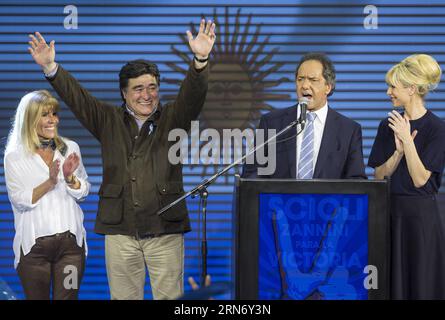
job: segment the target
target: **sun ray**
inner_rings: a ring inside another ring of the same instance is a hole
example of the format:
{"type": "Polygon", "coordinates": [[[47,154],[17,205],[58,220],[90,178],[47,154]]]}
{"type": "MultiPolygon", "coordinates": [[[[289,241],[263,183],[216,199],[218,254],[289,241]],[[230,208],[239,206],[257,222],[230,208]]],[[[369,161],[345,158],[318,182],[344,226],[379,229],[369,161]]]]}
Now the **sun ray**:
{"type": "MultiPolygon", "coordinates": [[[[222,36],[221,33],[221,29],[217,15],[216,8],[214,8],[214,22],[216,25],[216,33],[218,38],[222,36]]],[[[214,51],[213,49],[214,54],[213,55],[220,53],[223,50],[221,46],[221,41],[216,41],[215,45],[214,46],[214,51]]]]}
{"type": "MultiPolygon", "coordinates": [[[[262,43],[248,61],[247,64],[251,65],[251,69],[256,72],[265,64],[260,62],[262,61],[257,61],[259,56],[264,54],[264,49],[267,44],[268,46],[269,37],[266,37],[265,41],[262,43]]],[[[269,52],[266,56],[272,56],[276,53],[273,52],[269,52]]],[[[275,48],[272,50],[278,51],[279,49],[280,48],[275,48]]]]}
{"type": "Polygon", "coordinates": [[[254,76],[254,81],[260,81],[267,77],[269,75],[279,70],[280,68],[280,66],[278,65],[274,65],[266,71],[262,72],[262,73],[255,77],[254,76]]]}
{"type": "MultiPolygon", "coordinates": [[[[187,43],[188,45],[188,39],[186,34],[181,34],[180,37],[183,43],[187,43]]],[[[192,33],[194,32],[192,31],[191,31],[192,33]]]]}
{"type": "MultiPolygon", "coordinates": [[[[282,84],[282,83],[290,81],[289,80],[289,79],[285,77],[283,77],[277,80],[271,81],[263,81],[262,86],[265,88],[276,87],[282,84]]],[[[281,67],[283,64],[280,65],[280,66],[281,67]]]]}
{"type": "Polygon", "coordinates": [[[238,9],[236,17],[235,26],[235,31],[232,37],[231,46],[231,52],[235,52],[239,34],[240,28],[240,23],[239,19],[240,17],[240,13],[241,9],[238,9]]]}
{"type": "Polygon", "coordinates": [[[256,30],[253,36],[252,40],[249,44],[244,52],[243,56],[243,60],[246,61],[247,61],[247,57],[249,56],[255,45],[257,45],[258,39],[260,34],[260,30],[262,26],[262,24],[258,24],[260,25],[257,25],[256,30]]]}
{"type": "Polygon", "coordinates": [[[173,46],[171,46],[171,50],[178,56],[188,65],[190,64],[192,60],[191,59],[188,54],[184,53],[185,52],[180,51],[173,46]]]}
{"type": "MultiPolygon", "coordinates": [[[[273,48],[271,52],[266,55],[261,59],[259,60],[258,58],[252,62],[252,70],[256,70],[254,71],[260,70],[263,66],[268,65],[270,61],[277,52],[278,54],[279,48],[273,48]]],[[[257,58],[259,55],[258,53],[257,58]]]]}
{"type": "Polygon", "coordinates": [[[178,72],[185,75],[187,72],[187,70],[176,64],[172,62],[166,62],[167,66],[169,66],[173,71],[178,72]]]}
{"type": "Polygon", "coordinates": [[[225,9],[225,26],[224,41],[225,45],[224,46],[224,54],[228,54],[229,50],[229,40],[230,30],[229,15],[229,11],[227,6],[225,9]]]}
{"type": "Polygon", "coordinates": [[[248,19],[245,26],[245,30],[242,36],[239,46],[238,52],[244,52],[244,47],[247,42],[247,38],[250,28],[251,24],[252,14],[249,14],[248,19]]]}

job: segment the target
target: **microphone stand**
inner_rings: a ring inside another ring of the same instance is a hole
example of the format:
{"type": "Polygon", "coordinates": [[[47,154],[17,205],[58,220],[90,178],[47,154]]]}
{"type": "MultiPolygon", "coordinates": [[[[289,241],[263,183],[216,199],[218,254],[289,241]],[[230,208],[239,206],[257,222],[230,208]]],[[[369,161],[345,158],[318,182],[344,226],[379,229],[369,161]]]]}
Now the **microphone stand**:
{"type": "Polygon", "coordinates": [[[263,143],[261,145],[257,146],[245,155],[212,176],[208,179],[206,179],[200,184],[157,212],[159,216],[182,201],[190,196],[193,198],[200,194],[200,207],[202,204],[202,228],[203,228],[201,244],[201,260],[202,264],[201,277],[201,287],[204,287],[207,273],[207,250],[206,227],[207,200],[208,196],[207,187],[213,183],[217,178],[224,174],[237,165],[244,162],[245,159],[270,142],[276,139],[276,138],[299,124],[301,125],[301,133],[305,125],[305,118],[302,117],[302,113],[300,113],[300,117],[292,122],[290,124],[263,143]]]}

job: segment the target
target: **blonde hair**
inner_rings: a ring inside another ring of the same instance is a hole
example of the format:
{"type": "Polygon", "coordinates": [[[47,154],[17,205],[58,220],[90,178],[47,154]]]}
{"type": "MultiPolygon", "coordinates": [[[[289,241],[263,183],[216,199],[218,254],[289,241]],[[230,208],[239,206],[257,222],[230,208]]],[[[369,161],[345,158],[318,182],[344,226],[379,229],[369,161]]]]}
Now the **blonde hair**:
{"type": "Polygon", "coordinates": [[[418,94],[423,98],[428,92],[435,89],[440,81],[442,72],[440,66],[434,58],[425,54],[415,54],[406,58],[391,68],[386,75],[386,81],[388,85],[402,85],[404,88],[412,85],[416,86],[418,94]]]}
{"type": "MultiPolygon", "coordinates": [[[[27,94],[21,99],[16,112],[11,130],[9,134],[6,146],[5,154],[19,147],[22,147],[26,150],[32,153],[36,152],[40,145],[40,141],[37,132],[37,126],[41,118],[44,111],[53,111],[58,112],[60,108],[58,101],[46,90],[39,90],[27,94]]],[[[66,148],[66,146],[61,137],[59,136],[56,128],[54,140],[57,149],[62,150],[66,148]]]]}

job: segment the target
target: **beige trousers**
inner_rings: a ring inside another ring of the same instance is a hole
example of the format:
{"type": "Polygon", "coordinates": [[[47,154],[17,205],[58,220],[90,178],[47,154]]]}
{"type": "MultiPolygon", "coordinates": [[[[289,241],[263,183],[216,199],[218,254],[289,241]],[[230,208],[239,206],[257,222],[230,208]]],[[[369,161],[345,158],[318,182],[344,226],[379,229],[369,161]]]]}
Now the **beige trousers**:
{"type": "Polygon", "coordinates": [[[122,235],[106,235],[105,240],[105,248],[107,275],[110,289],[111,299],[116,300],[142,300],[144,297],[144,288],[146,276],[145,265],[148,270],[154,300],[169,299],[175,299],[183,294],[184,262],[184,239],[183,234],[171,234],[153,238],[136,240],[134,237],[122,235]]]}

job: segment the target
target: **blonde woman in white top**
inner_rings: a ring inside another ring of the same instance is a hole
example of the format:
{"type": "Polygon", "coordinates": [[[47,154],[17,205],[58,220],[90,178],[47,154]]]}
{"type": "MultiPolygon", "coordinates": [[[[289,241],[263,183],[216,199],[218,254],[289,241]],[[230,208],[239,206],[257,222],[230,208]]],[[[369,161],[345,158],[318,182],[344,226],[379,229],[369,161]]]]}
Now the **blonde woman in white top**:
{"type": "Polygon", "coordinates": [[[47,90],[30,92],[22,98],[15,115],[15,119],[7,142],[4,161],[6,185],[13,211],[16,231],[13,245],[15,256],[14,266],[17,270],[27,299],[50,299],[50,291],[54,300],[77,299],[80,283],[83,275],[87,250],[86,243],[86,233],[83,223],[83,213],[77,202],[82,201],[88,194],[90,186],[81,158],[79,147],[76,143],[58,135],[58,117],[59,103],[47,90]]]}

